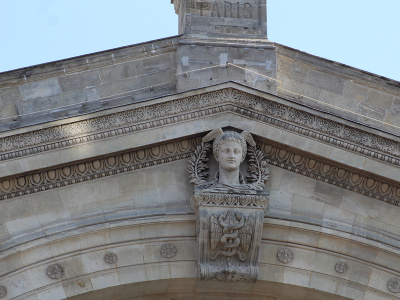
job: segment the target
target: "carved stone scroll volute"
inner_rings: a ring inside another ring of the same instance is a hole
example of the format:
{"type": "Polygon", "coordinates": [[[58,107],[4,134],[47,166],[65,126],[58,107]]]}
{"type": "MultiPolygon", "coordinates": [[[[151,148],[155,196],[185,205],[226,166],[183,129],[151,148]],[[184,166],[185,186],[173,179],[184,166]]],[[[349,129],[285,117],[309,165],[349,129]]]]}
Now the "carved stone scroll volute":
{"type": "Polygon", "coordinates": [[[188,169],[192,183],[196,185],[195,192],[191,200],[192,206],[196,212],[199,249],[199,279],[204,280],[237,281],[253,282],[257,281],[257,267],[264,215],[269,200],[268,193],[263,190],[269,174],[267,166],[260,151],[256,149],[256,145],[251,135],[246,132],[239,133],[231,131],[224,132],[217,128],[204,137],[202,143],[191,158],[188,169]],[[209,141],[215,139],[212,147],[219,169],[213,181],[208,182],[206,170],[208,170],[207,153],[211,148],[209,141]],[[239,169],[240,165],[246,157],[247,153],[249,157],[248,183],[245,181],[239,169]],[[247,142],[251,146],[247,150],[247,142]]]}

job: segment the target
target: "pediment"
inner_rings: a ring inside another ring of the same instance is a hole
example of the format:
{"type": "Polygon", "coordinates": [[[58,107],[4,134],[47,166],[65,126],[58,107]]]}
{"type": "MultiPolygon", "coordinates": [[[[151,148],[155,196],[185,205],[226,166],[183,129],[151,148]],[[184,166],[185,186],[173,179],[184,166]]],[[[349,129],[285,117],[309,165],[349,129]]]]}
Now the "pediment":
{"type": "MultiPolygon", "coordinates": [[[[65,271],[60,282],[76,280],[118,269],[130,280],[142,272],[144,281],[171,279],[171,270],[185,270],[179,275],[196,282],[200,271],[199,262],[207,266],[207,259],[199,260],[196,227],[197,217],[190,201],[195,192],[186,169],[190,158],[202,142],[202,138],[215,128],[250,132],[268,164],[270,176],[265,189],[270,193],[268,204],[263,207],[245,207],[226,201],[228,210],[238,214],[230,219],[220,207],[213,207],[208,216],[222,218],[225,223],[243,221],[243,225],[257,219],[257,241],[251,240],[248,252],[254,254],[250,270],[258,267],[258,279],[254,271],[246,281],[257,280],[264,290],[267,283],[282,282],[295,285],[295,280],[284,281],[287,273],[292,278],[306,278],[307,287],[324,291],[324,286],[308,284],[315,274],[336,285],[330,292],[351,297],[349,289],[357,293],[376,281],[374,289],[384,293],[396,291],[398,280],[392,276],[400,242],[397,234],[400,187],[398,175],[398,140],[394,136],[276,96],[233,83],[220,85],[113,109],[81,117],[35,126],[30,132],[10,132],[0,140],[2,161],[0,193],[4,223],[9,233],[1,237],[0,250],[14,260],[14,249],[41,251],[42,247],[51,247],[49,257],[39,263],[36,255],[31,259],[38,273],[45,275],[52,266],[65,271]],[[119,261],[111,265],[104,257],[111,252],[119,261]],[[171,253],[163,253],[162,248],[174,249],[171,253]]],[[[211,174],[217,162],[210,160],[211,174]]],[[[216,251],[226,246],[221,240],[216,251]]],[[[4,281],[3,286],[12,286],[9,281],[4,281]]],[[[53,284],[51,277],[46,282],[53,284]]]]}
{"type": "Polygon", "coordinates": [[[306,176],[392,204],[399,205],[400,189],[398,170],[400,163],[400,143],[397,137],[310,107],[235,83],[231,82],[110,110],[81,117],[34,126],[31,131],[11,134],[0,138],[1,160],[4,167],[2,173],[3,179],[0,198],[4,199],[41,191],[124,172],[143,167],[139,161],[136,166],[122,167],[124,160],[131,161],[139,153],[149,153],[143,161],[152,160],[143,166],[168,162],[173,158],[182,159],[194,150],[198,138],[217,127],[230,127],[248,131],[256,137],[270,164],[306,176]],[[94,166],[90,167],[91,174],[84,173],[89,162],[104,167],[111,165],[106,161],[120,161],[121,166],[111,166],[109,170],[94,166]],[[158,161],[151,158],[153,150],[166,155],[158,161]],[[49,174],[60,174],[58,179],[43,175],[44,169],[49,174]],[[187,147],[176,146],[183,141],[187,147]],[[181,151],[167,151],[175,147],[181,151]],[[67,170],[67,177],[61,170],[67,170]],[[42,161],[37,162],[38,155],[42,161]]]}

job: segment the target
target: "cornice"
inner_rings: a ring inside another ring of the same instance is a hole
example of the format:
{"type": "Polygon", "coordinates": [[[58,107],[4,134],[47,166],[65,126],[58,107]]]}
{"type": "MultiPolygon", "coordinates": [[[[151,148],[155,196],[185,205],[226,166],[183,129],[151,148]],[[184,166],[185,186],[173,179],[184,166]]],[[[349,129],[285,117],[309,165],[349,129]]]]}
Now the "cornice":
{"type": "Polygon", "coordinates": [[[109,138],[176,123],[200,118],[224,112],[233,112],[264,123],[316,140],[391,164],[400,167],[400,142],[396,140],[373,133],[370,129],[357,124],[358,128],[346,124],[337,119],[332,120],[322,113],[312,112],[310,108],[304,109],[295,106],[289,101],[271,95],[267,98],[260,97],[234,88],[223,88],[218,90],[157,103],[147,102],[142,106],[87,119],[8,136],[0,138],[0,161],[23,157],[56,149],[60,149],[93,141],[109,138]]]}
{"type": "MultiPolygon", "coordinates": [[[[81,162],[75,162],[71,164],[34,172],[21,176],[16,176],[0,181],[0,200],[11,198],[58,188],[96,179],[111,176],[175,161],[189,158],[201,142],[201,138],[184,139],[127,152],[81,162]]],[[[379,176],[352,168],[294,149],[290,150],[284,145],[265,140],[257,140],[257,146],[264,154],[268,163],[274,166],[281,168],[351,191],[395,205],[400,207],[400,184],[386,179],[379,176]]]]}
{"type": "Polygon", "coordinates": [[[119,174],[187,158],[191,155],[198,143],[200,143],[200,139],[192,138],[183,140],[167,143],[133,151],[108,156],[104,158],[99,158],[81,162],[75,162],[71,164],[34,172],[21,176],[16,176],[0,181],[0,200],[2,200],[44,191],[79,183],[119,174]]]}

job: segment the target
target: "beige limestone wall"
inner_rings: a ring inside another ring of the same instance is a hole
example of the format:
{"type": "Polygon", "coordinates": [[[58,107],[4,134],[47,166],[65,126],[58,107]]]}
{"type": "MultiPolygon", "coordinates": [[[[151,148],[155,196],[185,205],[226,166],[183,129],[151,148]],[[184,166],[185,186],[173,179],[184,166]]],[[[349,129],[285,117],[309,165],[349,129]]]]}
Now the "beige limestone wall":
{"type": "Polygon", "coordinates": [[[170,38],[116,49],[64,60],[7,72],[0,73],[0,121],[2,130],[39,123],[100,110],[123,104],[135,102],[175,92],[175,83],[177,38],[170,38]]]}
{"type": "MultiPolygon", "coordinates": [[[[187,159],[178,161],[32,195],[24,196],[0,202],[2,226],[0,270],[0,285],[7,286],[9,294],[8,299],[62,299],[94,291],[98,291],[106,298],[117,286],[122,296],[128,284],[143,282],[158,284],[158,280],[186,278],[193,280],[190,292],[204,289],[203,285],[196,282],[197,272],[197,261],[195,217],[189,203],[193,190],[186,173],[187,159]],[[47,267],[56,262],[65,270],[61,279],[50,279],[46,274],[47,267]],[[173,258],[165,258],[160,253],[160,247],[167,243],[176,245],[177,253],[173,258]],[[107,264],[104,260],[104,255],[109,252],[115,253],[119,260],[114,264],[107,264]],[[110,288],[109,293],[100,290],[110,288]]],[[[286,284],[281,288],[291,292],[281,295],[282,299],[291,299],[298,286],[301,299],[318,299],[322,292],[352,299],[398,299],[386,289],[387,281],[399,274],[398,221],[399,208],[355,193],[343,190],[277,167],[270,166],[271,178],[267,187],[271,193],[271,201],[265,217],[259,264],[259,281],[256,285],[245,284],[239,288],[239,293],[258,293],[255,289],[263,289],[266,296],[278,293],[271,284],[286,284]],[[286,265],[277,259],[277,251],[283,247],[290,248],[294,254],[294,259],[286,265]],[[348,272],[341,274],[335,271],[335,264],[340,261],[348,264],[348,272]]],[[[136,286],[136,293],[152,294],[156,291],[147,292],[136,286]]],[[[221,290],[226,292],[227,287],[218,286],[221,290]]]]}
{"type": "Polygon", "coordinates": [[[334,112],[345,117],[395,133],[399,133],[400,121],[399,115],[400,95],[400,83],[396,81],[373,74],[332,61],[311,55],[307,53],[281,45],[275,44],[277,48],[277,78],[282,88],[277,90],[280,95],[323,110],[334,112]]]}

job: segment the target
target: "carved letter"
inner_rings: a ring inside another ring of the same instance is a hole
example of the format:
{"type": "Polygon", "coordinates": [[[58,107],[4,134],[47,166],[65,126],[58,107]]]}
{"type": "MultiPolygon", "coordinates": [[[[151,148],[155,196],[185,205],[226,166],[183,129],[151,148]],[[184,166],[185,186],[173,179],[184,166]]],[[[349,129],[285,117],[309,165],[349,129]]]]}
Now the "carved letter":
{"type": "Polygon", "coordinates": [[[200,16],[203,16],[203,10],[208,8],[209,4],[208,2],[203,1],[199,3],[200,5],[200,16]]]}
{"type": "Polygon", "coordinates": [[[233,17],[232,7],[232,3],[228,2],[224,2],[224,17],[227,18],[227,17],[233,18],[234,16],[233,17]],[[228,17],[228,12],[229,12],[229,16],[228,17]]]}
{"type": "Polygon", "coordinates": [[[246,18],[250,18],[248,19],[252,18],[252,5],[249,3],[245,3],[244,5],[244,9],[248,14],[248,16],[243,16],[246,18]]]}
{"type": "Polygon", "coordinates": [[[214,2],[213,8],[211,14],[212,17],[214,17],[214,13],[216,13],[218,18],[219,16],[220,18],[220,14],[218,4],[217,2],[214,2]]]}

